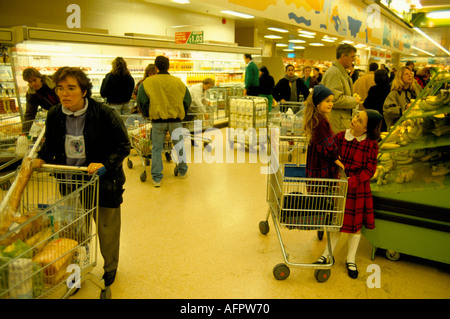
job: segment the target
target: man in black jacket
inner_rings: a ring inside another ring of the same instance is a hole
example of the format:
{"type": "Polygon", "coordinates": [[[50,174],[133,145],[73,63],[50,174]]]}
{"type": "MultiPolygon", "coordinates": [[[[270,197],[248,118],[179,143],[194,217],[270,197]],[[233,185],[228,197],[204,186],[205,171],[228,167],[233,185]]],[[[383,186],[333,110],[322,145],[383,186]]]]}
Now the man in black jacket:
{"type": "Polygon", "coordinates": [[[62,102],[48,112],[46,123],[45,141],[38,155],[39,159],[35,160],[34,167],[39,167],[44,163],[50,163],[75,166],[88,166],[88,174],[93,174],[102,167],[106,167],[106,172],[100,177],[99,188],[98,218],[97,223],[100,248],[104,261],[104,267],[105,273],[103,277],[107,286],[111,285],[114,280],[118,264],[120,240],[120,221],[123,186],[125,179],[122,162],[130,152],[130,144],[127,132],[123,122],[114,110],[90,98],[92,85],[84,72],[80,68],[62,67],[54,74],[55,89],[62,102]]]}

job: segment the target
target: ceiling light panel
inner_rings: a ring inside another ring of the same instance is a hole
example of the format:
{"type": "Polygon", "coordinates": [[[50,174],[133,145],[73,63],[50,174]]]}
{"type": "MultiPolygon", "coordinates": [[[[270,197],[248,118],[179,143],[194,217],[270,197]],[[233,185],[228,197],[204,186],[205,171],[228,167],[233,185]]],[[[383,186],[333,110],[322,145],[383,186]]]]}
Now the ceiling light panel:
{"type": "Polygon", "coordinates": [[[309,43],[310,46],[324,46],[324,44],[322,43],[309,43]]]}
{"type": "Polygon", "coordinates": [[[285,29],[278,28],[272,27],[267,28],[268,30],[276,32],[284,33],[288,33],[289,31],[285,29]]]}
{"type": "Polygon", "coordinates": [[[271,39],[282,39],[282,37],[277,35],[265,35],[264,38],[271,39]]]}
{"type": "Polygon", "coordinates": [[[222,13],[232,15],[234,16],[243,18],[248,19],[254,18],[254,16],[246,14],[239,12],[227,10],[224,10],[220,12],[222,13]]]}
{"type": "Polygon", "coordinates": [[[300,39],[291,39],[287,41],[290,41],[288,42],[295,43],[304,43],[307,41],[300,39]]]}

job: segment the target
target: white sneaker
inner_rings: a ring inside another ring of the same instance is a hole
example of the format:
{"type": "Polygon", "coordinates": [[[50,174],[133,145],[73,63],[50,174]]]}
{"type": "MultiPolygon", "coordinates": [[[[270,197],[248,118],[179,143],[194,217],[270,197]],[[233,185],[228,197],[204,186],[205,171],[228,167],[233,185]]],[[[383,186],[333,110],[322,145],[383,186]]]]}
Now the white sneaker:
{"type": "Polygon", "coordinates": [[[153,183],[154,187],[160,187],[161,185],[161,181],[157,182],[153,180],[153,183]]]}

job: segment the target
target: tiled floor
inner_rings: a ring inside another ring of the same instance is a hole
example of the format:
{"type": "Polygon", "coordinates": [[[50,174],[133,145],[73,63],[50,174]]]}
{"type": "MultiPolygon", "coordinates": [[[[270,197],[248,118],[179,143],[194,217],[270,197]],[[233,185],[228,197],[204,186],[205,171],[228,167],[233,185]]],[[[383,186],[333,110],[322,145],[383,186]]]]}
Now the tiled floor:
{"type": "MultiPolygon", "coordinates": [[[[120,262],[116,280],[111,287],[112,298],[151,299],[193,299],[197,298],[226,299],[249,299],[353,298],[369,299],[406,298],[450,298],[450,270],[448,265],[406,256],[395,262],[387,260],[380,251],[373,262],[371,258],[371,246],[363,236],[356,256],[360,274],[357,280],[349,279],[345,266],[347,247],[346,235],[342,236],[334,254],[336,262],[331,271],[331,276],[326,283],[318,283],[314,277],[314,270],[302,268],[291,268],[290,277],[283,281],[276,280],[272,273],[272,268],[283,260],[278,238],[270,218],[269,222],[271,229],[267,235],[261,235],[258,226],[259,222],[265,219],[268,211],[266,200],[266,175],[261,174],[262,163],[251,163],[247,155],[244,163],[189,163],[188,178],[181,180],[173,175],[174,163],[164,162],[164,177],[161,188],[153,188],[150,175],[150,167],[146,167],[148,178],[146,182],[141,182],[139,176],[144,170],[137,156],[131,158],[134,164],[132,169],[125,167],[127,179],[122,210],[122,224],[120,262]],[[366,284],[372,273],[368,266],[374,264],[380,267],[380,288],[371,288],[366,284]]],[[[282,230],[281,236],[292,261],[310,263],[316,260],[323,250],[325,240],[319,241],[315,231],[282,230]]],[[[72,298],[99,298],[100,290],[87,280],[72,298]]],[[[98,264],[91,274],[102,276],[102,258],[99,254],[98,264]]]]}

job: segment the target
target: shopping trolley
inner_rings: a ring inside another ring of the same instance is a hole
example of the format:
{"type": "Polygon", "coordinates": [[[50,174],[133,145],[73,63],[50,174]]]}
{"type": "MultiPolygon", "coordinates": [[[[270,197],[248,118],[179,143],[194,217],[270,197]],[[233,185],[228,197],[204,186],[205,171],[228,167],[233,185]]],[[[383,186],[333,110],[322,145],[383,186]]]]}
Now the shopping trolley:
{"type": "MultiPolygon", "coordinates": [[[[151,132],[151,128],[152,126],[150,121],[141,115],[137,114],[130,115],[122,115],[121,117],[126,127],[130,141],[131,147],[135,150],[141,161],[143,169],[143,171],[140,175],[140,181],[145,182],[147,178],[146,166],[149,166],[151,162],[152,151],[151,132]]],[[[171,162],[171,155],[172,143],[169,135],[167,133],[163,150],[167,161],[171,162]]],[[[130,158],[133,154],[130,154],[127,160],[127,167],[131,170],[133,167],[133,163],[130,158]]]]}
{"type": "Polygon", "coordinates": [[[189,134],[185,133],[183,137],[191,140],[192,146],[196,146],[196,141],[200,142],[207,150],[212,150],[209,144],[213,142],[210,138],[203,136],[203,132],[208,129],[212,128],[214,125],[214,107],[204,106],[206,112],[202,112],[199,107],[195,106],[191,106],[188,111],[185,118],[182,123],[183,128],[187,129],[189,134]]]}
{"type": "MultiPolygon", "coordinates": [[[[45,119],[38,120],[20,121],[20,117],[16,116],[4,118],[0,119],[0,172],[8,172],[13,171],[17,168],[21,161],[34,143],[34,138],[38,136],[45,124],[45,119]]],[[[8,179],[6,179],[6,183],[8,183],[8,179]]]]}
{"type": "Polygon", "coordinates": [[[72,167],[56,168],[51,165],[38,169],[32,169],[32,158],[25,158],[19,173],[19,178],[13,183],[26,183],[21,194],[13,193],[22,188],[13,188],[12,192],[2,191],[2,205],[0,221],[0,299],[68,298],[78,290],[83,282],[89,279],[101,289],[100,298],[111,298],[110,288],[105,286],[104,281],[90,274],[96,265],[97,255],[97,230],[92,220],[97,220],[98,208],[98,188],[99,178],[97,174],[89,175],[83,170],[87,168],[72,167]],[[22,179],[28,174],[29,178],[22,179]]]}
{"type": "Polygon", "coordinates": [[[306,154],[308,139],[301,136],[281,136],[277,138],[272,138],[271,142],[279,145],[272,145],[271,150],[280,153],[272,157],[269,169],[271,170],[267,180],[267,200],[269,204],[269,209],[265,220],[259,223],[260,232],[266,235],[269,231],[268,215],[272,215],[273,223],[275,227],[280,244],[285,263],[277,264],[273,269],[273,273],[276,279],[281,280],[288,278],[290,271],[289,266],[315,269],[314,277],[320,282],[325,282],[331,274],[330,268],[334,263],[329,236],[327,236],[327,243],[330,254],[327,258],[327,264],[303,263],[290,261],[283,242],[282,229],[292,230],[319,231],[331,232],[340,230],[343,220],[347,190],[347,179],[342,171],[340,179],[313,178],[305,178],[305,172],[306,154]]]}

